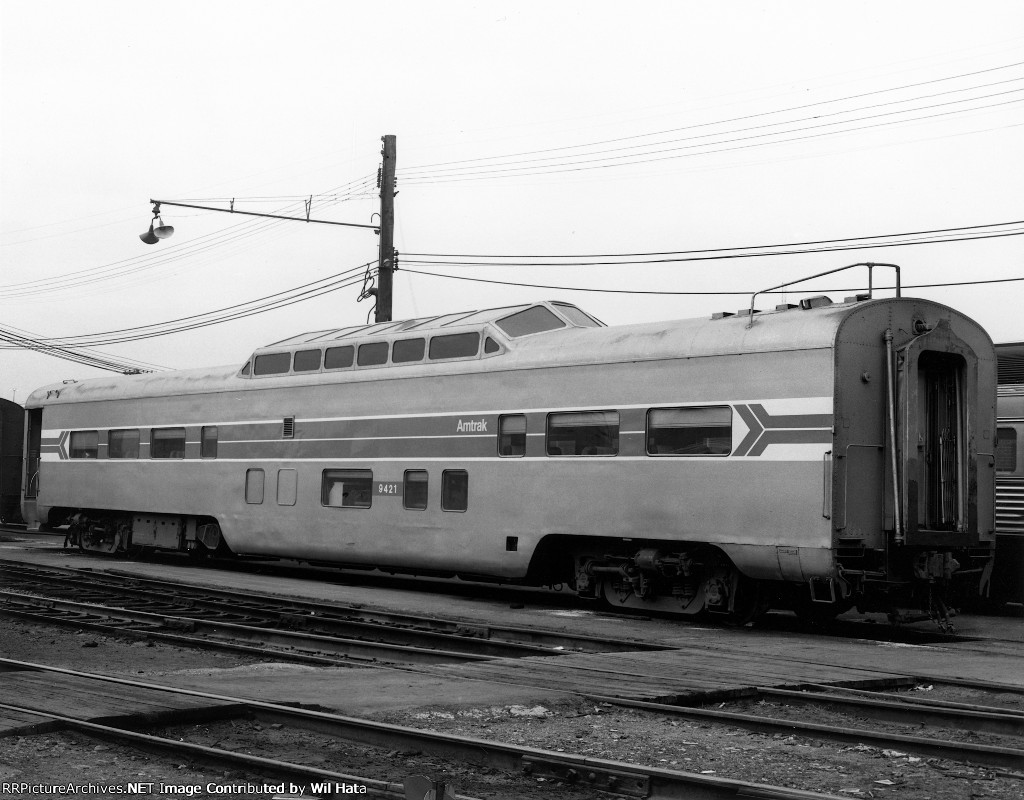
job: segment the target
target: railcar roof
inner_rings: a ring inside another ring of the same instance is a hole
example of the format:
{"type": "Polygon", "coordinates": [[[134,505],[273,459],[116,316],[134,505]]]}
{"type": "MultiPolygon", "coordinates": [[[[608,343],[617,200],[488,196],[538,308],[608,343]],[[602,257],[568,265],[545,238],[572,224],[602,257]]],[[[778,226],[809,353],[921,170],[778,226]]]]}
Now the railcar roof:
{"type": "Polygon", "coordinates": [[[487,323],[496,323],[510,318],[531,308],[541,307],[548,308],[553,307],[564,316],[581,314],[590,320],[589,326],[600,327],[602,323],[571,304],[552,301],[548,303],[531,303],[481,310],[474,310],[402,320],[323,330],[300,334],[272,344],[266,347],[288,347],[293,345],[358,340],[409,333],[425,333],[481,326],[487,323]]]}
{"type": "Polygon", "coordinates": [[[569,324],[553,329],[516,335],[502,330],[500,321],[537,308],[566,307],[581,315],[585,313],[568,304],[540,303],[308,333],[287,339],[255,353],[346,343],[399,338],[406,332],[424,332],[425,337],[475,329],[502,339],[500,352],[458,360],[387,363],[338,371],[327,370],[249,377],[236,366],[70,381],[38,389],[29,398],[26,405],[192,394],[280,387],[289,385],[383,379],[428,374],[468,372],[646,360],[650,359],[702,357],[736,353],[759,353],[832,347],[843,320],[867,307],[893,303],[938,304],[913,298],[868,300],[853,298],[838,304],[821,297],[818,302],[794,306],[785,305],[755,315],[754,322],[742,312],[692,319],[606,326],[585,314],[590,323],[569,324]]]}

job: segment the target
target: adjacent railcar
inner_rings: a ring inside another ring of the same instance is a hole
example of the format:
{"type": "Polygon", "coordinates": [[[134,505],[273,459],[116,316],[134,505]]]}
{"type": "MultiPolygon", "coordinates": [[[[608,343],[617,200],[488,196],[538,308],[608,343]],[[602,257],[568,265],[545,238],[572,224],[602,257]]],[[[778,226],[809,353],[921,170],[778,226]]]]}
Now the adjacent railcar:
{"type": "Polygon", "coordinates": [[[0,522],[21,522],[20,505],[21,497],[24,409],[15,402],[0,398],[0,522]]]}
{"type": "Polygon", "coordinates": [[[991,597],[999,603],[1024,604],[1024,349],[1024,343],[996,344],[998,363],[998,441],[996,453],[997,487],[996,516],[997,538],[995,568],[992,581],[991,597]]]}
{"type": "Polygon", "coordinates": [[[70,382],[36,390],[28,400],[27,459],[25,515],[39,524],[70,520],[72,534],[88,550],[112,552],[141,547],[233,552],[414,573],[573,586],[581,594],[621,606],[715,613],[739,622],[772,605],[833,614],[855,603],[863,609],[939,608],[951,586],[976,592],[994,542],[995,354],[981,326],[950,308],[924,300],[852,298],[840,304],[820,297],[754,314],[719,314],[706,319],[607,327],[573,305],[551,302],[305,334],[256,351],[243,366],[70,382]]]}

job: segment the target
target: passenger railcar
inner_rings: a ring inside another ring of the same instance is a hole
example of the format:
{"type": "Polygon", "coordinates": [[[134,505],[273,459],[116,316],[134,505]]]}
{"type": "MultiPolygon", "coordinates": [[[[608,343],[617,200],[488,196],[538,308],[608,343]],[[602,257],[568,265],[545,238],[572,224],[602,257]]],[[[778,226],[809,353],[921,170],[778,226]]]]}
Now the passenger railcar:
{"type": "Polygon", "coordinates": [[[831,614],[857,603],[862,609],[939,608],[946,589],[957,586],[976,592],[994,542],[995,358],[991,341],[979,325],[948,307],[924,300],[852,298],[842,304],[821,296],[761,313],[717,314],[713,318],[607,327],[569,303],[550,302],[304,334],[256,351],[241,367],[104,378],[41,388],[28,401],[28,459],[24,511],[37,523],[72,522],[72,533],[87,550],[113,552],[139,547],[232,552],[422,574],[569,586],[617,606],[717,613],[739,622],[772,605],[831,614]]]}
{"type": "Polygon", "coordinates": [[[21,522],[20,504],[21,498],[24,409],[15,402],[0,398],[0,523],[21,522]]]}
{"type": "Polygon", "coordinates": [[[998,363],[998,441],[996,453],[996,479],[997,487],[996,518],[997,538],[995,567],[992,583],[991,597],[999,603],[1024,604],[1024,349],[1024,343],[996,344],[998,363]]]}

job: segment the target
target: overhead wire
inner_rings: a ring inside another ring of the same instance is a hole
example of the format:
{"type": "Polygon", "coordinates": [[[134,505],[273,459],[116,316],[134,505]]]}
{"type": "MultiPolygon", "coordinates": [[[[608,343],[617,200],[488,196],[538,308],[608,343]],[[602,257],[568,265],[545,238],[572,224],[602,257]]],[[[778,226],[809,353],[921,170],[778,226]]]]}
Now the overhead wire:
{"type": "MultiPolygon", "coordinates": [[[[342,196],[338,194],[336,189],[331,191],[300,195],[256,196],[248,196],[189,198],[177,198],[179,202],[188,203],[225,203],[229,204],[236,203],[288,202],[293,203],[306,202],[311,198],[325,202],[329,200],[334,201],[345,201],[360,196],[360,192],[349,192],[342,196]]],[[[365,196],[377,196],[376,192],[364,192],[365,196]]]]}
{"type": "MultiPolygon", "coordinates": [[[[68,274],[55,279],[47,278],[0,287],[3,297],[22,297],[57,290],[76,288],[132,273],[151,270],[180,258],[193,257],[207,249],[229,244],[244,236],[252,236],[255,231],[264,232],[275,227],[272,223],[255,222],[248,224],[243,223],[227,231],[200,238],[188,244],[165,249],[162,253],[128,259],[99,267],[68,274]]],[[[1024,62],[1011,64],[884,89],[847,96],[836,100],[828,100],[805,104],[781,111],[773,111],[733,118],[724,122],[749,119],[834,103],[960,79],[1017,67],[1024,62]]],[[[346,200],[368,188],[373,178],[369,176],[311,196],[319,198],[331,198],[332,204],[346,200]],[[339,198],[338,193],[348,191],[339,198]]],[[[704,123],[700,125],[609,140],[604,142],[616,142],[661,135],[672,132],[723,123],[704,123]]],[[[404,184],[414,179],[414,167],[400,172],[404,184]]],[[[594,145],[573,145],[561,148],[551,148],[535,153],[552,152],[594,145]]],[[[955,89],[928,96],[932,97],[950,93],[968,91],[979,87],[955,89]]],[[[987,86],[1019,80],[1015,78],[983,85],[987,86]]],[[[274,199],[268,195],[252,199],[270,201],[274,199]]],[[[490,158],[503,158],[506,164],[516,164],[507,160],[509,156],[490,158]]],[[[853,113],[848,111],[832,112],[832,115],[853,113]]],[[[592,167],[611,166],[607,164],[596,163],[592,167]]],[[[308,196],[290,196],[304,201],[308,196]]],[[[488,159],[472,159],[465,163],[471,163],[488,159]]],[[[910,101],[898,100],[881,105],[910,101]]],[[[770,123],[773,126],[792,123],[770,123]]],[[[443,166],[460,162],[446,162],[443,166]]],[[[653,151],[654,155],[666,151],[653,151]]],[[[515,167],[502,167],[504,171],[515,167]]],[[[587,158],[599,154],[590,153],[587,158]]],[[[575,169],[570,161],[569,169],[575,169]]],[[[289,196],[278,196],[283,200],[289,196]]],[[[220,202],[229,202],[225,198],[220,202]]],[[[644,161],[653,160],[645,157],[644,161]]]]}
{"type": "Polygon", "coordinates": [[[409,172],[484,161],[498,160],[599,146],[664,135],[711,126],[728,124],[837,103],[860,99],[866,97],[911,89],[1024,66],[1024,62],[1015,62],[1008,64],[949,76],[866,92],[778,109],[733,117],[722,120],[693,124],[665,130],[599,140],[594,142],[533,150],[519,153],[475,158],[421,165],[415,165],[405,169],[409,172]]]}
{"type": "MultiPolygon", "coordinates": [[[[733,129],[724,133],[709,133],[647,144],[626,146],[588,152],[578,157],[589,159],[584,162],[565,161],[565,163],[588,163],[595,161],[622,159],[630,156],[609,156],[604,159],[594,157],[626,151],[645,150],[645,155],[663,153],[686,148],[670,148],[666,150],[650,150],[663,145],[720,137],[729,134],[736,134],[772,128],[856,113],[892,105],[910,102],[910,100],[897,100],[853,110],[843,110],[807,117],[733,129]]],[[[828,127],[901,114],[905,114],[958,104],[978,101],[1020,92],[1024,89],[1018,88],[978,96],[911,108],[864,116],[851,120],[836,121],[812,125],[783,132],[788,133],[828,127]]],[[[549,156],[515,161],[503,161],[500,167],[509,168],[522,164],[539,166],[544,162],[564,160],[560,157],[549,156]]],[[[473,164],[436,169],[426,174],[432,175],[459,170],[473,170],[479,168],[473,164]]],[[[776,135],[774,132],[725,140],[716,144],[742,141],[776,135]]],[[[912,99],[916,101],[971,90],[958,89],[912,99]]],[[[1020,82],[1023,78],[1014,78],[970,89],[983,88],[1008,83],[1020,82]]],[[[406,179],[416,177],[416,171],[403,170],[406,179]]],[[[720,123],[704,123],[693,128],[706,127],[720,123]]]]}
{"type": "MultiPolygon", "coordinates": [[[[516,282],[445,274],[410,268],[410,264],[426,266],[587,266],[627,266],[641,264],[676,263],[850,250],[953,242],[1024,234],[1024,227],[1008,228],[1013,225],[1024,226],[1024,221],[1009,222],[864,237],[757,246],[763,252],[745,252],[756,248],[725,248],[721,250],[671,251],[660,253],[632,253],[611,255],[616,261],[454,261],[455,258],[478,258],[478,256],[458,256],[439,254],[425,254],[442,261],[419,260],[408,254],[401,259],[402,271],[418,275],[521,287],[631,294],[727,294],[731,292],[682,292],[602,289],[516,282]],[[867,242],[873,239],[903,237],[902,241],[867,242]],[[992,233],[992,229],[997,227],[1008,229],[992,233]],[[652,255],[673,257],[651,259],[652,255]],[[764,252],[768,248],[789,248],[764,252]],[[795,249],[799,245],[814,245],[795,249]]],[[[373,275],[373,260],[361,265],[284,291],[214,310],[149,325],[71,336],[35,340],[40,346],[57,347],[109,345],[163,336],[215,325],[288,306],[361,283],[363,295],[373,275]]],[[[954,284],[923,284],[919,287],[947,285],[979,285],[987,281],[954,284]]],[[[577,255],[554,258],[581,258],[577,255]]]]}
{"type": "Polygon", "coordinates": [[[7,345],[0,345],[5,349],[25,349],[56,357],[86,366],[104,370],[126,373],[144,371],[138,367],[138,363],[127,360],[113,360],[108,357],[49,343],[44,340],[17,333],[17,329],[10,329],[0,326],[0,341],[7,342],[7,345]]]}
{"type": "Polygon", "coordinates": [[[238,241],[269,232],[281,226],[281,220],[246,220],[213,233],[179,244],[171,245],[157,253],[150,253],[75,272],[52,278],[46,278],[0,287],[0,296],[7,297],[25,296],[75,288],[144,272],[216,249],[238,241]]]}
{"type": "MultiPolygon", "coordinates": [[[[532,165],[516,167],[498,167],[453,175],[409,175],[403,170],[398,174],[404,186],[413,185],[434,184],[467,180],[475,181],[506,177],[535,176],[637,165],[690,157],[716,154],[780,144],[786,144],[876,129],[898,124],[916,123],[955,115],[987,110],[1024,102],[1024,97],[969,109],[942,112],[908,119],[882,122],[837,130],[749,143],[754,140],[783,134],[762,134],[725,140],[711,144],[690,145],[650,151],[644,154],[588,159],[584,156],[579,160],[544,166],[532,165]],[[709,148],[694,152],[679,151],[709,148]]],[[[791,130],[785,133],[797,133],[834,124],[829,123],[791,130]]]]}
{"type": "MultiPolygon", "coordinates": [[[[756,290],[709,290],[705,291],[693,290],[681,291],[661,290],[611,289],[505,281],[465,276],[443,274],[405,268],[404,271],[417,275],[520,288],[550,289],[561,291],[613,294],[672,296],[703,296],[750,295],[756,290]]],[[[937,288],[1023,282],[1024,277],[926,284],[901,285],[903,289],[937,288]]],[[[861,291],[868,287],[860,286],[840,289],[815,289],[806,291],[861,291]]],[[[793,294],[796,290],[790,289],[786,291],[770,292],[758,292],[762,294],[793,294]]],[[[875,290],[896,288],[875,286],[875,290]]]]}
{"type": "MultiPolygon", "coordinates": [[[[713,254],[787,247],[798,247],[847,242],[861,242],[880,239],[891,239],[902,237],[950,234],[1019,225],[1024,225],[1024,220],[1011,221],[945,228],[823,240],[815,240],[706,249],[670,251],[583,254],[519,254],[509,255],[487,254],[420,253],[410,252],[402,253],[403,261],[413,258],[474,259],[573,259],[613,258],[618,259],[638,257],[713,254]]],[[[562,261],[551,263],[531,261],[520,264],[526,266],[547,266],[564,265],[562,261]]],[[[475,262],[474,265],[521,265],[502,261],[488,262],[475,262]]],[[[592,262],[597,263],[621,263],[617,262],[592,262]]]]}
{"type": "MultiPolygon", "coordinates": [[[[510,160],[549,153],[560,153],[658,137],[689,130],[734,123],[980,75],[1022,65],[1018,63],[778,110],[590,143],[400,169],[402,184],[484,179],[512,174],[542,174],[634,164],[809,139],[986,110],[1017,103],[1019,99],[928,115],[788,138],[793,134],[824,129],[1008,96],[1024,90],[1016,89],[854,118],[747,136],[737,134],[798,124],[827,117],[849,116],[884,107],[918,102],[1020,81],[1015,78],[790,120],[645,144],[634,144],[572,155],[510,160]],[[772,141],[721,148],[762,138],[772,141]],[[716,142],[681,145],[715,137],[716,142]],[[679,152],[713,147],[697,153],[679,152]]],[[[404,272],[435,277],[570,291],[596,291],[637,294],[750,294],[746,292],[647,292],[635,290],[607,290],[527,284],[434,273],[409,268],[410,264],[425,266],[574,266],[648,264],[741,258],[955,242],[1022,235],[1024,229],[1009,228],[1017,222],[865,237],[711,250],[661,253],[607,254],[598,257],[618,260],[570,263],[564,259],[595,256],[477,256],[462,254],[407,254],[402,261],[404,272]],[[512,258],[535,259],[519,264],[507,261],[512,258]],[[560,259],[546,265],[537,258],[560,259]],[[468,258],[496,260],[472,262],[468,258]],[[650,256],[673,256],[651,260],[650,256]]],[[[367,269],[374,261],[360,267],[272,295],[209,312],[144,326],[69,337],[45,339],[21,337],[36,349],[119,343],[192,330],[292,305],[363,281],[365,291],[367,276],[351,277],[352,272],[367,269]]],[[[281,221],[248,221],[156,254],[128,259],[59,276],[0,287],[0,297],[13,297],[65,290],[132,277],[168,264],[195,258],[251,235],[273,231],[281,221]]],[[[368,196],[372,175],[319,194],[300,196],[260,196],[245,199],[249,202],[307,201],[312,196],[331,206],[359,196],[368,196]]],[[[950,284],[923,284],[915,287],[982,284],[996,281],[975,281],[950,284]]],[[[1,338],[10,343],[19,335],[7,330],[1,338]]]]}
{"type": "Polygon", "coordinates": [[[214,310],[153,324],[93,333],[59,337],[38,338],[37,342],[50,346],[93,346],[115,344],[158,337],[219,324],[288,306],[304,300],[325,295],[362,282],[367,268],[377,262],[371,261],[330,276],[273,294],[214,310]]]}
{"type": "MultiPolygon", "coordinates": [[[[0,286],[0,299],[30,296],[83,287],[146,272],[238,241],[271,231],[283,223],[278,220],[247,219],[220,230],[183,243],[170,245],[156,253],[149,253],[55,276],[8,284],[0,286]]],[[[330,191],[335,194],[349,187],[353,196],[363,190],[375,180],[375,176],[367,176],[330,191]]],[[[333,206],[345,201],[348,196],[341,196],[327,205],[333,206]]]]}
{"type": "MultiPolygon", "coordinates": [[[[348,271],[279,293],[203,314],[132,329],[80,336],[44,338],[10,327],[0,329],[0,349],[26,349],[103,370],[122,372],[148,371],[157,365],[93,353],[84,347],[133,341],[192,330],[281,308],[338,290],[362,281],[372,261],[348,271]],[[344,278],[358,272],[358,277],[344,278]]],[[[259,221],[247,220],[174,249],[171,253],[149,254],[53,278],[41,279],[7,286],[5,295],[18,295],[57,291],[124,277],[126,273],[139,272],[172,261],[194,256],[256,233],[262,233],[278,227],[281,220],[259,221]],[[124,264],[130,265],[128,269],[120,268],[124,264]]],[[[370,174],[317,195],[325,205],[333,206],[367,193],[376,178],[370,174]]]]}

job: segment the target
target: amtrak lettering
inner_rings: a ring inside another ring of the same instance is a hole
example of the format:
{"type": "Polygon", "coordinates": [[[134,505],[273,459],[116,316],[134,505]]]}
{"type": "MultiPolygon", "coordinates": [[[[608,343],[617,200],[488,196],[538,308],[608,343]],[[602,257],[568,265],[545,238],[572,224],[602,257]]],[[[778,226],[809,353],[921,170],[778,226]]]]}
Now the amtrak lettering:
{"type": "Polygon", "coordinates": [[[467,420],[459,419],[457,427],[457,433],[482,432],[487,432],[487,420],[483,419],[477,420],[467,420]]]}

